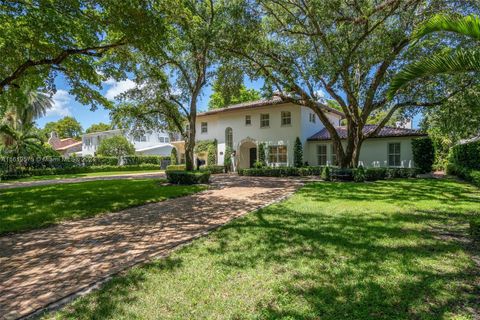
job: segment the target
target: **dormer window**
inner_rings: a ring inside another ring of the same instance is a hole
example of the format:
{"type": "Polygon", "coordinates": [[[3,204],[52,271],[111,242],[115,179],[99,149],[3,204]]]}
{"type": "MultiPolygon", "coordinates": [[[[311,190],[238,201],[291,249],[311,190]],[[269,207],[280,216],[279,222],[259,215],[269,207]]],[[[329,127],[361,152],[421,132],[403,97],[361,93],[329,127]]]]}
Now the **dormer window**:
{"type": "Polygon", "coordinates": [[[316,117],[315,113],[310,113],[309,116],[309,122],[314,123],[316,123],[316,117]]]}

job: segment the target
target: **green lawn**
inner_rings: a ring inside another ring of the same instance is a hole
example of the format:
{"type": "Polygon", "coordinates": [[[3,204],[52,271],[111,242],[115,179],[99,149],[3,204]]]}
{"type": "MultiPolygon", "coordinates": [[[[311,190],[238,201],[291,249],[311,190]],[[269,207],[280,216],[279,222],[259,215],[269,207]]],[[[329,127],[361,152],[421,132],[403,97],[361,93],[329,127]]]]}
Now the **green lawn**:
{"type": "Polygon", "coordinates": [[[46,180],[55,180],[71,178],[94,177],[98,177],[118,175],[135,174],[157,174],[164,173],[164,170],[136,170],[132,171],[123,171],[101,172],[83,173],[73,174],[51,175],[35,176],[23,178],[12,180],[1,180],[0,183],[5,183],[26,182],[46,180]]]}
{"type": "Polygon", "coordinates": [[[59,312],[44,316],[62,319],[338,319],[473,319],[479,311],[479,270],[470,256],[480,253],[464,238],[467,234],[467,218],[480,210],[480,190],[469,185],[451,181],[427,180],[398,180],[364,184],[346,183],[319,183],[308,185],[287,201],[261,210],[231,223],[171,255],[168,259],[159,260],[142,267],[137,267],[107,283],[104,288],[77,300],[59,312]]]}
{"type": "Polygon", "coordinates": [[[170,198],[190,194],[205,188],[201,186],[181,186],[161,185],[165,180],[144,179],[93,181],[77,183],[60,184],[45,186],[18,188],[0,190],[0,234],[8,232],[30,230],[67,220],[86,218],[102,213],[116,211],[129,207],[151,202],[157,202],[170,198]]]}

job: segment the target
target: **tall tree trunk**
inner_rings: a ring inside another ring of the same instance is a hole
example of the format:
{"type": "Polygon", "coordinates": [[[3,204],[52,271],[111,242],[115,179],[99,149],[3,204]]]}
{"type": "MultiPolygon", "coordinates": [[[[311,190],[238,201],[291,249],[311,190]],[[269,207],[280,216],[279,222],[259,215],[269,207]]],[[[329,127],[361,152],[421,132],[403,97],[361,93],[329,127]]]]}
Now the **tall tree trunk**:
{"type": "Polygon", "coordinates": [[[198,93],[197,91],[192,94],[192,99],[190,105],[189,127],[188,136],[188,141],[186,141],[185,150],[186,170],[195,170],[194,156],[194,152],[196,137],[196,122],[197,108],[196,104],[197,104],[198,93]]]}

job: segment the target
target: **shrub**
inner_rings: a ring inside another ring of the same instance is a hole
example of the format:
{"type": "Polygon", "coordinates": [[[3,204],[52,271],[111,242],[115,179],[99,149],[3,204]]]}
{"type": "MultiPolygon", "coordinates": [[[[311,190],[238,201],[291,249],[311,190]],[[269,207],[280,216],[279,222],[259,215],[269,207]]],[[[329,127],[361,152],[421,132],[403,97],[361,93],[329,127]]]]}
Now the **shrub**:
{"type": "Polygon", "coordinates": [[[322,171],[321,176],[322,179],[326,181],[330,181],[332,180],[331,173],[331,168],[329,166],[325,166],[322,171]]]}
{"type": "Polygon", "coordinates": [[[130,156],[126,156],[122,157],[124,166],[125,165],[130,165],[151,164],[156,164],[160,166],[162,165],[166,162],[170,163],[170,158],[168,157],[152,155],[128,155],[130,156]]]}
{"type": "Polygon", "coordinates": [[[475,170],[465,167],[450,163],[447,167],[447,173],[449,174],[458,176],[460,178],[472,183],[473,184],[479,187],[480,187],[480,170],[475,170]]]}
{"type": "Polygon", "coordinates": [[[458,145],[455,146],[451,149],[449,157],[449,164],[454,164],[454,165],[472,169],[480,169],[480,140],[475,142],[458,145]]]}
{"type": "Polygon", "coordinates": [[[123,136],[113,136],[104,139],[101,141],[99,146],[97,150],[97,154],[103,156],[113,156],[120,157],[135,154],[135,149],[132,143],[131,143],[123,136]]]}
{"type": "Polygon", "coordinates": [[[171,165],[167,166],[166,170],[169,171],[167,170],[174,171],[181,171],[186,170],[186,165],[182,164],[183,165],[171,165]]]}
{"type": "Polygon", "coordinates": [[[178,159],[177,150],[176,148],[172,148],[171,153],[170,159],[171,161],[171,165],[177,165],[178,163],[178,159]]]}
{"type": "Polygon", "coordinates": [[[319,166],[312,166],[310,167],[305,167],[297,168],[298,175],[301,176],[320,176],[322,173],[323,167],[319,166]]]}
{"type": "Polygon", "coordinates": [[[224,162],[225,172],[227,172],[227,173],[231,170],[232,164],[232,150],[230,147],[226,147],[225,152],[224,158],[224,162]]]}
{"type": "Polygon", "coordinates": [[[435,159],[435,151],[434,146],[432,140],[428,137],[423,138],[412,139],[412,147],[413,159],[416,167],[420,173],[427,173],[431,172],[435,159]]]}
{"type": "Polygon", "coordinates": [[[354,170],[350,168],[338,168],[332,167],[331,170],[331,180],[338,181],[353,181],[354,177],[353,172],[354,174],[354,170]]]}
{"type": "Polygon", "coordinates": [[[266,156],[265,143],[260,143],[258,146],[258,161],[262,163],[262,166],[266,166],[266,156]]]}
{"type": "Polygon", "coordinates": [[[364,166],[359,166],[358,168],[353,171],[353,177],[355,182],[363,182],[366,180],[366,176],[365,169],[362,167],[364,166]]]}
{"type": "Polygon", "coordinates": [[[187,185],[203,183],[209,183],[210,175],[210,171],[168,171],[167,169],[166,174],[168,182],[174,184],[187,185]]]}
{"type": "Polygon", "coordinates": [[[382,180],[386,179],[387,173],[387,168],[367,168],[365,172],[365,180],[367,181],[371,181],[382,180]]]}
{"type": "Polygon", "coordinates": [[[295,141],[294,148],[294,166],[298,168],[298,167],[302,167],[303,163],[303,149],[302,144],[298,136],[295,141]]]}
{"type": "Polygon", "coordinates": [[[255,168],[261,168],[265,167],[265,164],[262,162],[258,160],[256,162],[255,160],[254,167],[255,168]]]}
{"type": "Polygon", "coordinates": [[[216,165],[217,163],[216,156],[217,152],[216,145],[210,145],[208,148],[207,160],[207,164],[210,165],[216,165]]]}
{"type": "Polygon", "coordinates": [[[480,215],[476,215],[470,219],[470,234],[473,240],[476,241],[480,241],[480,215]]]}
{"type": "Polygon", "coordinates": [[[225,167],[220,165],[208,165],[206,166],[202,166],[200,170],[204,171],[208,171],[212,174],[217,174],[224,173],[225,169],[225,167]]]}

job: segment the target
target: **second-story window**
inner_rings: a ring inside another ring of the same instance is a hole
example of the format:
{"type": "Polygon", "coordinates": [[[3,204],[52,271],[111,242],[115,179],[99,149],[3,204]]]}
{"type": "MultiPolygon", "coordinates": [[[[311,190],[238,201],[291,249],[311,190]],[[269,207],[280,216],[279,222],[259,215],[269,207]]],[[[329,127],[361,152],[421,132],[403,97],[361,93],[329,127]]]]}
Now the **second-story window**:
{"type": "Polygon", "coordinates": [[[270,123],[269,122],[269,114],[261,114],[260,117],[260,128],[265,128],[269,127],[270,123]]]}
{"type": "Polygon", "coordinates": [[[309,120],[311,123],[315,123],[316,121],[316,115],[314,113],[310,113],[309,116],[309,120]]]}
{"type": "Polygon", "coordinates": [[[287,111],[282,111],[281,114],[281,125],[283,126],[287,126],[291,125],[291,112],[287,111]]]}
{"type": "Polygon", "coordinates": [[[201,122],[201,133],[207,133],[208,131],[208,123],[206,122],[201,122]]]}
{"type": "Polygon", "coordinates": [[[251,117],[250,115],[246,115],[245,118],[245,124],[246,126],[250,126],[251,124],[251,117]]]}
{"type": "Polygon", "coordinates": [[[165,141],[165,137],[161,136],[158,136],[158,138],[159,142],[164,143],[165,141]]]}
{"type": "Polygon", "coordinates": [[[147,140],[147,139],[146,135],[139,135],[141,136],[136,136],[134,140],[136,142],[146,142],[147,140]]]}

